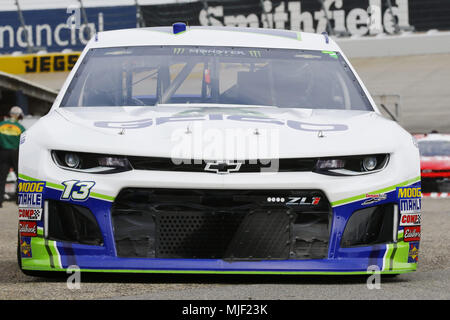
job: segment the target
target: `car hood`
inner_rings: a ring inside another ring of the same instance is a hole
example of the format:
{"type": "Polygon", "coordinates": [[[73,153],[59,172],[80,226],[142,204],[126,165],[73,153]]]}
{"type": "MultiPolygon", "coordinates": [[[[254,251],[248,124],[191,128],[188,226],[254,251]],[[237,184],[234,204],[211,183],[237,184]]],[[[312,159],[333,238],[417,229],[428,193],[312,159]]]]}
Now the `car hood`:
{"type": "Polygon", "coordinates": [[[127,155],[203,159],[235,159],[313,157],[360,154],[392,153],[407,139],[411,140],[411,136],[396,123],[381,116],[374,112],[343,110],[320,110],[265,107],[219,106],[215,105],[207,106],[178,106],[150,107],[107,107],[57,108],[39,121],[36,130],[41,130],[40,136],[47,137],[41,142],[51,149],[127,155]]]}

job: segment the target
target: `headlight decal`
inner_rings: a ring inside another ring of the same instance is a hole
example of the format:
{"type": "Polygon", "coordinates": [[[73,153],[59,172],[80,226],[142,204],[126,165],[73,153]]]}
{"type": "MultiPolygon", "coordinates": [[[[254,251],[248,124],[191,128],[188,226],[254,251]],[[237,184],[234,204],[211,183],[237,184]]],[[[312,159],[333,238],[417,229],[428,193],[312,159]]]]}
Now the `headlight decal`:
{"type": "Polygon", "coordinates": [[[315,170],[316,173],[340,176],[351,176],[375,173],[384,169],[387,165],[389,161],[389,154],[376,154],[372,155],[362,155],[322,158],[318,159],[316,163],[315,170]]]}
{"type": "Polygon", "coordinates": [[[51,152],[53,160],[58,166],[64,169],[80,172],[101,174],[122,172],[131,170],[132,168],[130,163],[127,158],[123,156],[107,155],[88,153],[55,150],[51,152]]]}

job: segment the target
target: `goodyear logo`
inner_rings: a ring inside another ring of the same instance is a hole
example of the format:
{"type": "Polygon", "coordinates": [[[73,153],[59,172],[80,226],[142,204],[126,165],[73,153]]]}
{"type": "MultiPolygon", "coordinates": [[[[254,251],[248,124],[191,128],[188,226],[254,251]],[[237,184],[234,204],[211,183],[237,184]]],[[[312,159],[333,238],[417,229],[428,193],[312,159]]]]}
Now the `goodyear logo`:
{"type": "Polygon", "coordinates": [[[421,188],[419,187],[401,187],[397,188],[397,195],[399,199],[412,198],[421,198],[422,194],[421,193],[421,188]]]}
{"type": "Polygon", "coordinates": [[[44,189],[45,185],[45,182],[38,181],[40,182],[20,182],[18,186],[18,188],[19,192],[28,193],[42,193],[44,189]]]}

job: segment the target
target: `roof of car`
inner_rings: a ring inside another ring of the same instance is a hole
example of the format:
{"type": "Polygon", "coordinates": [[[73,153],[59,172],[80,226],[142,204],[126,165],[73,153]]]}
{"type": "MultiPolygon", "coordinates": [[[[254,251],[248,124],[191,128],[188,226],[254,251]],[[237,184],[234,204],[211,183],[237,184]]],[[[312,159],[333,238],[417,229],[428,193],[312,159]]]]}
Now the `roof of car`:
{"type": "Polygon", "coordinates": [[[188,45],[211,46],[249,47],[318,50],[341,51],[335,42],[326,35],[284,30],[280,29],[254,28],[222,27],[206,27],[195,26],[187,28],[185,32],[175,34],[172,27],[156,27],[132,29],[125,29],[100,32],[89,42],[88,47],[92,48],[99,47],[137,46],[146,45],[160,45],[183,46],[188,45]]]}

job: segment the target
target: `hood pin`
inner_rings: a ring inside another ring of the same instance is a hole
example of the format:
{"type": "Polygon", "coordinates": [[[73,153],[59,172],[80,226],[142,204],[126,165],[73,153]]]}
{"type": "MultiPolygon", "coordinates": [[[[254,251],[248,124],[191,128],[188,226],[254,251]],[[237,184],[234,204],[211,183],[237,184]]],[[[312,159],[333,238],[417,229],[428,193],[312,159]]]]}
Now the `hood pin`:
{"type": "Polygon", "coordinates": [[[319,131],[318,134],[319,139],[320,138],[324,138],[325,136],[323,132],[324,131],[319,131]]]}

